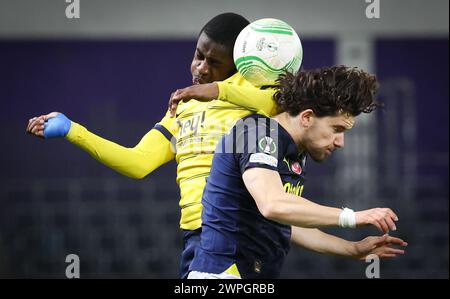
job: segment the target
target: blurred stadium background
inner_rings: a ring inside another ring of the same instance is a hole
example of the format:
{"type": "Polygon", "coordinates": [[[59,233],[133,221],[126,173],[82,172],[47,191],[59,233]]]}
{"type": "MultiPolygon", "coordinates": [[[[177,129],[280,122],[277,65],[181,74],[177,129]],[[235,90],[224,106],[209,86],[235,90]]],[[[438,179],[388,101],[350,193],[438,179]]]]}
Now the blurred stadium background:
{"type": "MultiPolygon", "coordinates": [[[[62,0],[0,0],[0,133],[1,137],[0,228],[0,278],[65,278],[66,255],[73,253],[81,258],[81,278],[177,278],[179,257],[182,245],[178,224],[178,188],[175,182],[175,163],[168,164],[139,182],[126,178],[101,165],[82,151],[63,140],[42,141],[24,134],[29,117],[53,111],[61,111],[97,134],[126,146],[133,146],[164,114],[170,92],[190,84],[189,68],[198,31],[212,16],[229,11],[240,13],[252,21],[264,17],[273,17],[285,20],[297,30],[304,46],[304,69],[334,64],[354,65],[376,73],[381,82],[380,98],[387,107],[370,117],[362,117],[357,126],[346,138],[346,147],[321,166],[309,161],[305,196],[324,204],[362,209],[366,207],[389,206],[398,213],[400,220],[396,234],[409,242],[406,256],[381,262],[381,278],[448,278],[449,272],[449,187],[448,48],[449,4],[448,0],[380,0],[381,19],[367,19],[364,12],[368,4],[362,0],[215,1],[210,0],[162,1],[81,0],[81,19],[65,18],[66,1],[62,0]]],[[[282,278],[365,278],[366,263],[315,254],[293,247],[283,270],[282,278]]],[[[356,240],[377,231],[368,228],[361,230],[328,230],[349,239],[356,240]]]]}

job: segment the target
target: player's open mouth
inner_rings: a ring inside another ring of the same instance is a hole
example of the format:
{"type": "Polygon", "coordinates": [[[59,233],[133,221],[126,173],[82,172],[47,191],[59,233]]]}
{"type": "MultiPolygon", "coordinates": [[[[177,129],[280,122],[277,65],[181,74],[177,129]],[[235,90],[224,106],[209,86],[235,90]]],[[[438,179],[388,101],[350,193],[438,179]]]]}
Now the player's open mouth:
{"type": "Polygon", "coordinates": [[[201,84],[200,79],[196,77],[195,76],[192,80],[192,84],[195,85],[201,84]]]}

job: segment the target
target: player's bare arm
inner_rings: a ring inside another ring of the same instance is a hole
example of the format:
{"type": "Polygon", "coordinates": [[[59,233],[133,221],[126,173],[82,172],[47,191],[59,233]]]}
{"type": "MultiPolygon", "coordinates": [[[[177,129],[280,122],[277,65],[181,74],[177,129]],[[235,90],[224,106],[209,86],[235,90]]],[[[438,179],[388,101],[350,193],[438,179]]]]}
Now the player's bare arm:
{"type": "MultiPolygon", "coordinates": [[[[328,226],[340,226],[341,209],[316,204],[302,197],[297,196],[285,193],[279,174],[275,171],[262,168],[251,168],[244,172],[243,177],[245,185],[249,192],[255,200],[259,210],[263,216],[271,220],[286,224],[302,227],[313,228],[328,226]]],[[[385,233],[396,229],[394,222],[399,219],[392,210],[387,208],[376,208],[355,213],[355,226],[373,225],[381,231],[385,233]]]]}
{"type": "Polygon", "coordinates": [[[320,253],[358,259],[365,259],[365,257],[371,254],[375,254],[382,258],[391,258],[396,257],[405,253],[406,250],[395,247],[406,247],[408,244],[401,239],[387,235],[379,236],[369,236],[362,240],[355,242],[349,241],[327,233],[323,232],[318,229],[297,227],[292,226],[291,241],[292,243],[307,249],[320,253]]]}

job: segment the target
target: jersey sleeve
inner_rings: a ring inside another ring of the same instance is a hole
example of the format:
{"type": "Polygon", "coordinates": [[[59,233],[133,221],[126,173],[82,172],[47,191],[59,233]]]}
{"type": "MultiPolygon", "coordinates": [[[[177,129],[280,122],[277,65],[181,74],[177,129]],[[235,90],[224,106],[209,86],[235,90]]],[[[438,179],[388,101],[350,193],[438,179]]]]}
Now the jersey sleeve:
{"type": "Polygon", "coordinates": [[[257,113],[269,117],[277,114],[277,106],[273,98],[275,91],[274,89],[262,89],[249,85],[251,84],[241,85],[233,84],[233,81],[220,81],[222,82],[217,82],[219,90],[219,94],[218,99],[220,100],[227,101],[236,105],[244,107],[257,113]]]}
{"type": "Polygon", "coordinates": [[[267,121],[265,126],[260,124],[243,130],[244,132],[241,136],[237,138],[237,144],[245,143],[243,152],[237,155],[241,172],[243,174],[247,169],[254,168],[264,168],[276,171],[278,170],[278,166],[280,154],[284,151],[281,140],[279,140],[277,126],[273,124],[273,120],[266,119],[267,121]]]}
{"type": "Polygon", "coordinates": [[[162,133],[168,140],[173,142],[175,140],[175,136],[177,136],[179,127],[177,123],[177,121],[175,117],[170,117],[170,111],[167,111],[166,114],[162,120],[156,124],[154,128],[162,133]]]}
{"type": "Polygon", "coordinates": [[[101,137],[89,131],[81,125],[73,122],[70,130],[66,137],[71,142],[87,152],[98,161],[124,175],[134,178],[143,178],[157,168],[175,158],[174,138],[172,132],[175,132],[175,128],[170,126],[172,120],[167,120],[166,117],[144,136],[136,146],[132,148],[125,147],[101,137]]]}

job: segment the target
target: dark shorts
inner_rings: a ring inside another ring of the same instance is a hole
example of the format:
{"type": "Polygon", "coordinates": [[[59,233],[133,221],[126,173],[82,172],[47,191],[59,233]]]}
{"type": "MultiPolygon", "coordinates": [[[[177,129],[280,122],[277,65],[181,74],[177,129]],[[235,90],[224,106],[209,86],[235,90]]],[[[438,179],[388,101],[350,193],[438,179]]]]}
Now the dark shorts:
{"type": "Polygon", "coordinates": [[[189,272],[189,267],[194,258],[195,252],[195,248],[200,245],[200,240],[201,228],[195,230],[183,230],[183,251],[181,256],[180,267],[180,279],[187,279],[189,272]]]}

